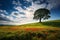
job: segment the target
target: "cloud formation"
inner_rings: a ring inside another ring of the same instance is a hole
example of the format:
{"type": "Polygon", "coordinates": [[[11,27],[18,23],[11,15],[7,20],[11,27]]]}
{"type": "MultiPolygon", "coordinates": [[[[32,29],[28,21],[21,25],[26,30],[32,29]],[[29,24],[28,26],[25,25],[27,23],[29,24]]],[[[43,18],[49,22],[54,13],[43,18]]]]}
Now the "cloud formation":
{"type": "MultiPolygon", "coordinates": [[[[55,8],[57,6],[60,5],[60,0],[23,0],[21,1],[21,0],[17,0],[18,1],[14,0],[12,2],[13,5],[14,5],[13,8],[14,9],[12,12],[10,12],[10,14],[6,10],[0,10],[0,19],[2,19],[2,20],[4,19],[6,21],[6,23],[10,23],[11,22],[11,23],[13,22],[13,23],[18,23],[19,22],[19,23],[28,23],[28,22],[35,22],[35,20],[33,20],[33,17],[34,15],[33,15],[36,10],[40,8],[47,8],[47,9],[51,10],[52,8],[55,8]],[[7,22],[7,20],[10,21],[10,22],[7,22]],[[15,12],[14,10],[16,10],[15,12]]],[[[3,23],[3,22],[2,23],[3,23]]],[[[5,22],[4,23],[5,23],[5,22]]]]}

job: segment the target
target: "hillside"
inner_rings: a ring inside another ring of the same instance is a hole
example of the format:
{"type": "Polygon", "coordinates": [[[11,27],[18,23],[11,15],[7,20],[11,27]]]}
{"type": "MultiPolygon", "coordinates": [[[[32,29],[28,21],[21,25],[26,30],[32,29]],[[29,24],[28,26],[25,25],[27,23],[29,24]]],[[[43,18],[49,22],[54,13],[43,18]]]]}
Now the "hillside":
{"type": "Polygon", "coordinates": [[[40,23],[36,22],[38,23],[33,23],[22,25],[19,26],[23,26],[28,27],[26,26],[31,27],[60,27],[60,20],[51,20],[53,21],[48,21],[40,23]]]}
{"type": "Polygon", "coordinates": [[[6,26],[8,25],[2,26],[0,26],[0,40],[60,40],[60,20],[55,20],[53,21],[48,21],[40,23],[32,23],[23,25],[15,26],[17,25],[14,26],[9,26],[11,25],[6,26]]]}
{"type": "Polygon", "coordinates": [[[48,21],[40,23],[33,23],[21,25],[17,25],[19,26],[15,25],[11,26],[11,25],[0,26],[0,31],[15,31],[28,30],[41,30],[39,29],[47,30],[45,29],[51,30],[49,29],[55,30],[59,30],[60,28],[60,20],[55,20],[51,21],[48,21]]]}

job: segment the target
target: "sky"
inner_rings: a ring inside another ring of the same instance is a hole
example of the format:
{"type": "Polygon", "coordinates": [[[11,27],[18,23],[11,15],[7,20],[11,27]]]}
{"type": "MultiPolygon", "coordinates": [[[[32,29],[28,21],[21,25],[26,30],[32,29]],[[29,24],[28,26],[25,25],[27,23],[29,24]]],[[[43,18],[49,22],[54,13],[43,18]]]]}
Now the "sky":
{"type": "MultiPolygon", "coordinates": [[[[60,19],[60,0],[0,0],[0,25],[18,25],[28,23],[37,22],[37,20],[33,20],[34,15],[33,15],[36,10],[41,8],[45,8],[49,10],[50,10],[51,14],[50,13],[51,18],[47,20],[55,20],[60,19]]],[[[43,20],[42,19],[42,21],[43,21],[43,20]]]]}

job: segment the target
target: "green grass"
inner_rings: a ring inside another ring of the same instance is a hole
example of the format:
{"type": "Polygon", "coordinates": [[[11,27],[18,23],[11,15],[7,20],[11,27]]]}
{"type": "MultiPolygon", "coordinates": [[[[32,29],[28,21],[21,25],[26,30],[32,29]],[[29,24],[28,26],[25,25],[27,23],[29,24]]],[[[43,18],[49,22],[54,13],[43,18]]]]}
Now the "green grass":
{"type": "Polygon", "coordinates": [[[42,22],[42,23],[30,23],[30,24],[19,25],[19,26],[10,26],[10,25],[5,25],[5,26],[3,26],[2,25],[0,26],[0,40],[60,40],[60,20],[46,21],[46,22],[42,22]],[[34,28],[40,28],[39,30],[38,29],[34,29],[34,28]],[[29,30],[26,30],[26,29],[29,29],[29,30]],[[31,28],[33,28],[33,30],[31,28]],[[41,29],[41,28],[43,28],[41,29]],[[30,29],[29,28],[30,28],[30,29]],[[43,29],[43,30],[42,30],[43,29]]]}
{"type": "Polygon", "coordinates": [[[34,23],[22,25],[19,26],[21,26],[28,27],[26,26],[31,27],[60,27],[60,20],[51,20],[53,21],[48,21],[40,23],[34,23]]]}

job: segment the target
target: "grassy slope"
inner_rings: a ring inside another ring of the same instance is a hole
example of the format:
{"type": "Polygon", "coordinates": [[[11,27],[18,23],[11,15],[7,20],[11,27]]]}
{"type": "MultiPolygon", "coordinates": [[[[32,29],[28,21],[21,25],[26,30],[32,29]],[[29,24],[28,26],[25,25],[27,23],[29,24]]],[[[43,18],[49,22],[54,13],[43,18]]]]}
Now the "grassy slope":
{"type": "Polygon", "coordinates": [[[7,32],[11,31],[15,31],[26,30],[31,30],[29,29],[34,30],[40,30],[41,28],[46,29],[60,29],[60,20],[53,20],[55,21],[50,21],[39,23],[34,23],[22,25],[16,26],[1,26],[0,28],[0,32],[3,31],[9,31],[7,32]]]}
{"type": "Polygon", "coordinates": [[[20,26],[29,27],[46,27],[44,28],[49,27],[60,27],[60,20],[55,20],[51,21],[48,21],[40,23],[34,23],[22,25],[20,26]]]}
{"type": "MultiPolygon", "coordinates": [[[[22,25],[16,26],[0,26],[0,40],[13,40],[11,39],[16,40],[26,40],[22,38],[26,38],[24,37],[28,38],[25,36],[27,34],[31,35],[28,37],[30,38],[30,36],[32,36],[32,35],[28,34],[30,33],[36,34],[36,36],[39,32],[39,34],[42,33],[42,35],[48,34],[47,35],[49,36],[45,36],[48,38],[46,40],[49,39],[50,40],[55,40],[60,39],[57,37],[60,37],[60,20],[57,20],[53,21],[49,21],[41,23],[34,23],[22,25]],[[20,39],[18,38],[23,37],[20,39]],[[31,32],[29,32],[29,31],[30,31],[31,32]],[[34,33],[34,32],[35,32],[36,33],[34,33]],[[16,37],[17,37],[17,38],[16,39],[16,37]]],[[[36,38],[38,37],[36,37],[34,39],[34,36],[33,39],[34,40],[40,40],[36,38]]],[[[41,38],[44,39],[44,40],[46,39],[45,38],[41,38]]]]}

